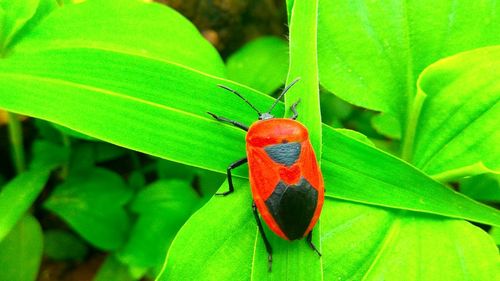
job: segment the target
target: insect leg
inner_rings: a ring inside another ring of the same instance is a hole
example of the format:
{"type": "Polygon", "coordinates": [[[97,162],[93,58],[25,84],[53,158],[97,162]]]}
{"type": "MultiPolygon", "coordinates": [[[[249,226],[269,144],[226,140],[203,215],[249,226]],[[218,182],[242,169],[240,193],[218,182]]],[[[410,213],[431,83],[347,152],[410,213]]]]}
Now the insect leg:
{"type": "Polygon", "coordinates": [[[255,202],[253,202],[252,206],[254,217],[255,215],[256,222],[260,233],[266,248],[266,250],[268,254],[268,271],[271,272],[272,268],[272,248],[266,236],[261,222],[259,216],[255,202]]]}
{"type": "Polygon", "coordinates": [[[293,104],[292,104],[291,108],[290,108],[293,114],[294,115],[290,118],[293,120],[296,120],[298,116],[298,111],[297,113],[296,107],[299,103],[301,100],[299,99],[298,101],[293,104]]]}
{"type": "Polygon", "coordinates": [[[248,131],[249,128],[246,126],[236,121],[232,120],[229,119],[221,116],[216,115],[210,112],[206,112],[210,115],[215,119],[218,121],[229,123],[237,127],[246,131],[248,131]]]}
{"type": "Polygon", "coordinates": [[[312,229],[307,236],[306,241],[311,248],[321,257],[322,256],[321,254],[316,247],[312,242],[312,229]]]}
{"type": "Polygon", "coordinates": [[[225,196],[233,192],[234,192],[234,186],[233,186],[231,170],[242,165],[243,164],[247,162],[247,158],[245,157],[235,162],[228,166],[227,170],[227,174],[229,189],[228,191],[221,193],[216,193],[216,195],[225,196]]]}

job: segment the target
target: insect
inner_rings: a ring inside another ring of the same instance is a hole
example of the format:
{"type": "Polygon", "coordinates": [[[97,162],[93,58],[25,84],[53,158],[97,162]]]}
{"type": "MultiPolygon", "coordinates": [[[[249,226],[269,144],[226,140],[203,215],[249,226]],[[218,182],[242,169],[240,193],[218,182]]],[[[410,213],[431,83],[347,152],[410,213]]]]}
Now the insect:
{"type": "Polygon", "coordinates": [[[320,215],[324,199],[324,184],[322,175],[317,163],[316,157],[309,139],[306,127],[296,120],[298,116],[296,108],[300,99],[290,107],[293,114],[292,118],[275,118],[271,113],[278,102],[299,79],[298,78],[286,86],[267,112],[262,113],[239,93],[232,89],[222,85],[218,86],[233,93],[243,100],[258,113],[258,120],[248,127],[239,122],[207,112],[218,121],[228,123],[246,131],[246,152],[247,156],[229,165],[227,171],[229,191],[216,194],[226,196],[234,191],[231,170],[248,162],[249,168],[249,176],[253,199],[252,208],[260,234],[267,250],[269,271],[272,267],[272,248],[264,231],[258,213],[274,233],[286,240],[294,240],[306,237],[306,242],[321,257],[320,253],[312,242],[312,230],[320,215]]]}

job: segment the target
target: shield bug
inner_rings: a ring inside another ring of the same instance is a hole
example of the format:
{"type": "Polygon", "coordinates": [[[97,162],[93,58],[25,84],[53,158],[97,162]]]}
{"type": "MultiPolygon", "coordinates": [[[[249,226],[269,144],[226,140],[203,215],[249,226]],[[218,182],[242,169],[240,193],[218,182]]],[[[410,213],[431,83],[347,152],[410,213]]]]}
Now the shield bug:
{"type": "Polygon", "coordinates": [[[317,163],[316,157],[309,139],[307,128],[295,119],[299,116],[296,108],[300,100],[291,106],[292,118],[275,118],[271,113],[278,102],[299,79],[298,78],[286,86],[267,112],[262,113],[239,93],[232,89],[222,85],[218,86],[233,93],[243,100],[259,114],[258,120],[248,127],[239,122],[207,112],[218,121],[226,122],[246,131],[246,157],[239,160],[229,165],[227,171],[229,190],[216,195],[228,195],[234,191],[231,170],[247,162],[249,166],[249,176],[253,199],[252,208],[257,224],[268,254],[269,271],[271,271],[272,261],[272,248],[263,229],[259,214],[273,232],[282,238],[288,240],[294,240],[306,237],[308,245],[321,256],[319,252],[312,242],[312,230],[319,218],[324,200],[324,184],[322,175],[317,163]]]}

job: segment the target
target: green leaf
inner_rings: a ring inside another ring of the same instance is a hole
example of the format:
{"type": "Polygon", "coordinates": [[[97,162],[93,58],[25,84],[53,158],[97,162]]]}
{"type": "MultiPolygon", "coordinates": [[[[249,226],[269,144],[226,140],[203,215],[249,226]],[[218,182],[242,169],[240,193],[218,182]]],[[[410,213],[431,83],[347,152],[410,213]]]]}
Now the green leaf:
{"type": "Polygon", "coordinates": [[[484,201],[489,202],[500,202],[500,175],[496,174],[483,174],[475,176],[466,178],[460,181],[459,190],[464,194],[476,200],[484,201]]]}
{"type": "Polygon", "coordinates": [[[71,154],[69,166],[70,172],[78,171],[83,169],[84,170],[92,167],[99,163],[114,160],[120,157],[127,158],[127,156],[133,158],[132,154],[127,155],[127,150],[112,144],[98,141],[86,142],[88,141],[75,141],[70,144],[71,148],[71,154]]]}
{"type": "Polygon", "coordinates": [[[191,182],[192,186],[198,193],[202,197],[202,201],[200,202],[200,206],[204,204],[211,197],[224,181],[227,175],[221,173],[217,173],[210,171],[165,160],[157,160],[157,169],[158,177],[162,179],[179,179],[191,182]]]}
{"type": "Polygon", "coordinates": [[[384,140],[372,138],[373,139],[370,139],[375,145],[378,148],[394,156],[399,157],[400,153],[400,143],[399,141],[389,140],[384,140]]]}
{"type": "MultiPolygon", "coordinates": [[[[203,114],[210,107],[220,109],[214,112],[228,112],[227,117],[241,116],[243,120],[251,120],[253,115],[245,105],[230,93],[220,90],[221,95],[226,94],[227,99],[216,98],[215,95],[204,95],[203,99],[197,90],[180,100],[175,92],[170,92],[169,96],[175,109],[157,104],[152,101],[147,102],[109,92],[96,92],[92,90],[82,90],[80,97],[74,91],[71,99],[63,92],[75,90],[66,83],[52,85],[47,83],[50,87],[42,91],[40,82],[27,88],[27,80],[19,81],[4,80],[0,85],[0,89],[5,85],[20,89],[0,100],[0,104],[13,106],[19,110],[29,110],[33,114],[62,122],[88,134],[154,155],[180,162],[217,171],[224,172],[231,159],[237,159],[244,154],[243,132],[192,113],[203,114]],[[82,119],[73,112],[93,112],[95,117],[82,119]],[[35,103],[31,100],[37,95],[44,98],[35,103]],[[135,116],[136,122],[129,122],[127,116],[135,116]],[[189,132],[189,138],[184,137],[180,132],[189,132]],[[245,109],[250,115],[240,115],[245,109]],[[157,131],[158,127],[170,128],[157,131]],[[193,151],[192,147],[204,147],[193,151]],[[113,127],[109,124],[120,124],[113,127]]],[[[462,210],[447,211],[450,201],[473,203],[467,199],[451,192],[443,192],[444,188],[403,163],[374,149],[369,149],[354,142],[346,142],[344,137],[324,138],[323,140],[332,158],[339,162],[341,172],[336,172],[337,168],[323,166],[327,190],[337,197],[362,202],[461,217],[478,221],[495,224],[498,219],[492,219],[490,209],[478,216],[476,207],[466,209],[469,214],[462,214],[462,210]],[[367,171],[374,170],[373,160],[383,180],[373,178],[367,171]],[[421,197],[416,199],[413,192],[408,190],[408,186],[414,188],[421,197]],[[385,165],[392,165],[393,170],[388,170],[385,165]],[[363,188],[367,184],[373,188],[367,189],[363,188]],[[361,165],[359,170],[352,169],[361,165]],[[383,184],[386,180],[391,184],[383,184]]],[[[81,69],[81,63],[88,63],[98,57],[76,57],[70,56],[63,62],[67,66],[72,58],[80,63],[74,70],[81,69]]],[[[138,77],[122,71],[129,79],[127,85],[135,84],[138,90],[133,93],[144,93],[142,98],[152,97],[151,92],[147,95],[139,88],[145,85],[139,82],[132,83],[132,77],[138,77]]],[[[44,67],[54,66],[56,61],[45,55],[38,57],[38,61],[48,60],[44,67]]],[[[216,88],[217,81],[204,80],[195,84],[216,88]]],[[[263,104],[271,98],[253,94],[254,100],[263,104]]],[[[145,64],[136,71],[153,70],[154,64],[145,64]]],[[[253,92],[235,85],[237,90],[251,97],[253,92]]],[[[185,81],[172,78],[171,83],[160,84],[171,86],[185,81]]],[[[236,169],[235,175],[246,175],[246,169],[236,169]]],[[[109,53],[106,59],[109,63],[118,55],[109,53]]],[[[96,74],[95,69],[80,78],[84,79],[96,74]]],[[[30,64],[24,66],[24,71],[33,66],[36,60],[30,60],[30,64]]],[[[60,66],[53,69],[56,73],[65,67],[60,66]]],[[[179,75],[181,69],[178,68],[174,75],[179,75]]],[[[184,85],[176,90],[190,88],[184,85]]],[[[155,87],[157,94],[161,87],[155,87]]]]}
{"type": "Polygon", "coordinates": [[[24,37],[15,48],[12,56],[29,53],[52,50],[61,50],[90,49],[115,52],[146,58],[153,58],[188,67],[193,67],[201,71],[221,76],[223,72],[224,66],[215,49],[202,37],[194,26],[174,10],[164,5],[128,0],[119,3],[111,0],[102,0],[98,1],[88,1],[74,5],[68,5],[51,13],[48,17],[29,33],[24,34],[24,37]],[[107,26],[102,29],[98,26],[107,26]],[[90,14],[92,21],[88,18],[90,14]]]}
{"type": "Polygon", "coordinates": [[[288,65],[288,46],[286,42],[280,38],[268,36],[259,38],[248,43],[228,58],[226,63],[227,71],[227,77],[232,80],[247,85],[264,93],[270,94],[279,88],[285,82],[288,65]]]}
{"type": "Polygon", "coordinates": [[[132,281],[140,279],[138,278],[134,278],[129,271],[129,267],[122,263],[113,255],[109,255],[99,269],[95,276],[93,280],[96,281],[132,281]]]}
{"type": "Polygon", "coordinates": [[[285,97],[285,104],[287,112],[286,116],[289,116],[290,111],[289,109],[292,104],[300,100],[297,110],[299,113],[298,120],[308,128],[309,132],[309,137],[313,146],[316,155],[321,155],[322,151],[321,146],[322,142],[320,106],[319,103],[319,87],[317,57],[317,25],[318,1],[295,0],[291,9],[289,42],[290,54],[290,61],[287,79],[287,85],[299,76],[301,80],[296,85],[291,88],[289,92],[285,97]]]}
{"type": "Polygon", "coordinates": [[[93,147],[94,151],[94,159],[96,163],[99,163],[114,160],[120,157],[126,157],[128,151],[122,148],[108,143],[101,142],[98,142],[89,144],[93,147]]]}
{"type": "Polygon", "coordinates": [[[494,227],[490,230],[490,234],[491,236],[494,240],[497,245],[500,245],[500,227],[494,227]]]}
{"type": "MultiPolygon", "coordinates": [[[[225,170],[225,165],[219,159],[231,159],[234,153],[229,150],[221,153],[219,147],[224,145],[216,131],[226,130],[225,126],[214,121],[206,112],[221,109],[225,111],[215,112],[248,124],[255,120],[254,112],[236,96],[216,86],[221,83],[240,91],[259,108],[268,108],[272,102],[271,97],[262,98],[260,94],[246,87],[200,72],[205,69],[215,73],[222,73],[224,69],[220,58],[215,56],[215,51],[186,20],[167,8],[154,4],[145,4],[134,1],[119,3],[112,1],[102,6],[93,0],[82,4],[67,6],[55,12],[48,18],[31,34],[11,57],[0,62],[0,107],[52,121],[85,134],[116,144],[179,162],[219,171],[225,170]],[[181,38],[177,41],[162,42],[157,39],[167,37],[148,33],[160,29],[173,31],[167,38],[181,38]],[[96,28],[95,19],[105,16],[101,21],[108,28],[92,32],[96,28]],[[193,146],[202,140],[208,149],[193,153],[193,146]],[[142,29],[134,33],[142,36],[131,43],[130,35],[134,29],[142,29]],[[81,48],[81,41],[90,42],[87,48],[81,48]],[[110,17],[119,12],[120,21],[110,17]],[[177,144],[187,141],[192,143],[187,146],[177,144]],[[189,138],[177,132],[189,132],[189,138]],[[218,154],[220,158],[205,156],[218,154]],[[196,64],[196,69],[191,68],[191,64],[196,64]],[[187,56],[185,51],[193,51],[187,56]]],[[[283,106],[274,110],[275,115],[283,115],[283,106]]],[[[245,146],[241,143],[235,147],[242,151],[245,146]]],[[[243,138],[243,134],[238,131],[239,137],[243,138]]]]}
{"type": "Polygon", "coordinates": [[[0,263],[2,266],[2,270],[0,270],[0,280],[19,281],[33,281],[37,280],[37,275],[41,263],[43,243],[43,235],[42,230],[37,220],[29,214],[20,220],[5,239],[0,242],[0,263]]]}
{"type": "Polygon", "coordinates": [[[4,186],[2,188],[0,192],[0,213],[2,214],[0,217],[0,240],[1,242],[32,205],[42,190],[49,177],[50,169],[37,169],[35,170],[29,170],[19,175],[4,186]]]}
{"type": "Polygon", "coordinates": [[[96,150],[94,144],[95,143],[83,142],[72,142],[70,145],[71,152],[69,161],[68,166],[68,172],[73,173],[77,173],[82,171],[85,172],[97,165],[96,164],[95,154],[96,150]]]}
{"type": "MultiPolygon", "coordinates": [[[[304,274],[319,274],[325,280],[401,280],[401,276],[408,276],[408,280],[493,280],[498,273],[498,253],[495,245],[485,232],[467,222],[405,211],[385,209],[326,198],[320,224],[314,230],[321,233],[320,241],[322,250],[321,260],[303,241],[284,241],[268,231],[273,249],[273,272],[267,272],[267,255],[264,248],[258,246],[261,241],[251,209],[251,200],[250,188],[247,181],[235,180],[236,188],[234,193],[226,197],[216,197],[191,217],[178,233],[169,251],[167,261],[162,273],[157,280],[258,280],[266,279],[281,280],[310,280],[304,274]],[[313,257],[322,263],[322,268],[316,268],[309,258],[313,257]],[[314,273],[306,269],[313,266],[314,273]]],[[[227,189],[227,184],[223,184],[221,190],[227,189]]]]}
{"type": "Polygon", "coordinates": [[[289,24],[292,13],[292,9],[294,4],[294,0],[286,0],[286,6],[288,18],[288,22],[289,24]]]}
{"type": "Polygon", "coordinates": [[[447,176],[442,175],[446,180],[453,179],[450,175],[455,171],[469,167],[466,171],[455,173],[454,178],[488,172],[492,169],[500,172],[500,150],[497,145],[500,141],[500,132],[497,128],[500,124],[500,46],[496,46],[465,52],[439,61],[427,68],[422,74],[418,81],[419,91],[418,96],[423,102],[415,138],[415,144],[413,162],[424,171],[431,175],[438,175],[447,172],[447,176]]]}
{"type": "Polygon", "coordinates": [[[0,4],[0,16],[3,24],[1,29],[0,38],[0,44],[3,54],[6,48],[9,44],[13,37],[22,27],[29,19],[34,13],[38,4],[36,0],[32,0],[28,1],[2,1],[0,4]]]}
{"type": "Polygon", "coordinates": [[[433,180],[414,167],[397,158],[344,135],[324,125],[323,142],[330,145],[324,145],[322,169],[328,196],[358,202],[440,215],[476,221],[488,224],[500,225],[500,211],[494,209],[471,199],[433,180]]]}
{"type": "Polygon", "coordinates": [[[342,0],[338,1],[322,1],[319,7],[318,32],[318,51],[321,82],[329,91],[356,105],[380,111],[392,113],[404,124],[409,105],[416,91],[415,84],[418,76],[423,69],[437,60],[462,51],[500,43],[497,32],[500,28],[500,24],[495,1],[484,1],[476,5],[466,2],[458,2],[450,0],[436,2],[431,0],[417,1],[383,1],[342,0]]]}
{"type": "Polygon", "coordinates": [[[45,140],[35,140],[32,147],[32,159],[29,164],[30,170],[42,169],[46,167],[53,169],[60,166],[68,161],[69,155],[69,150],[64,147],[45,140]]]}
{"type": "Polygon", "coordinates": [[[179,229],[189,217],[199,202],[199,198],[191,187],[188,182],[177,180],[159,180],[139,192],[131,205],[131,209],[139,215],[139,216],[132,229],[130,237],[128,241],[118,254],[118,258],[123,262],[134,267],[149,268],[153,268],[157,271],[161,268],[170,243],[179,229]]]}
{"type": "Polygon", "coordinates": [[[381,134],[397,140],[401,139],[401,132],[400,123],[397,118],[389,114],[385,113],[382,113],[377,115],[372,118],[372,125],[377,132],[381,134]]]}
{"type": "Polygon", "coordinates": [[[56,124],[52,124],[55,128],[63,134],[76,138],[91,141],[96,141],[96,139],[86,135],[73,130],[66,127],[61,126],[56,124]]]}
{"type": "Polygon", "coordinates": [[[33,122],[35,126],[38,133],[37,138],[43,140],[59,145],[63,145],[63,139],[61,133],[57,130],[56,130],[52,124],[52,123],[39,119],[34,119],[33,122]]]}
{"type": "Polygon", "coordinates": [[[30,31],[32,27],[38,23],[53,10],[57,7],[55,0],[19,0],[17,1],[4,1],[0,2],[0,21],[2,24],[0,27],[0,58],[7,53],[9,49],[15,42],[17,38],[22,37],[23,34],[30,31]]]}
{"type": "Polygon", "coordinates": [[[192,209],[196,204],[198,197],[188,182],[179,180],[158,180],[137,194],[134,200],[131,204],[132,211],[139,213],[171,212],[181,216],[188,214],[192,211],[192,209]]]}
{"type": "MultiPolygon", "coordinates": [[[[259,108],[268,108],[273,99],[247,87],[180,65],[134,53],[117,50],[85,49],[75,46],[36,53],[35,44],[31,53],[17,53],[0,62],[0,106],[9,110],[49,120],[102,140],[174,161],[223,173],[231,161],[245,156],[244,134],[241,130],[216,122],[204,112],[209,111],[249,124],[255,120],[255,113],[236,96],[216,86],[220,82],[239,91],[259,108]]],[[[468,219],[489,224],[498,224],[498,212],[468,199],[443,187],[414,168],[395,158],[337,133],[331,133],[330,127],[324,132],[323,172],[328,193],[336,197],[359,202],[427,212],[468,219]]],[[[112,3],[96,9],[92,1],[63,8],[55,12],[37,28],[36,38],[44,35],[46,40],[37,39],[39,46],[54,46],[55,42],[65,42],[66,46],[79,40],[94,39],[96,35],[77,36],[72,40],[59,39],[62,26],[70,30],[76,29],[75,23],[106,14],[112,3]]],[[[133,4],[134,9],[118,9],[130,20],[133,15],[141,18],[130,22],[145,27],[169,19],[169,29],[187,24],[176,13],[174,18],[160,6],[148,4],[133,4]],[[139,17],[147,12],[148,16],[139,17]]],[[[116,45],[130,43],[116,38],[121,30],[129,25],[128,21],[108,21],[105,25],[116,32],[107,39],[116,39],[116,45]]],[[[192,34],[200,49],[212,48],[202,40],[200,34],[192,34]]],[[[220,63],[220,58],[198,58],[213,67],[220,63]]],[[[190,43],[180,42],[170,42],[178,48],[193,48],[190,43]]],[[[313,90],[289,92],[313,98],[313,90]]],[[[233,171],[236,176],[245,176],[248,169],[240,168],[233,171]]],[[[284,107],[279,103],[274,112],[278,116],[283,115],[284,107]]],[[[141,48],[148,50],[151,43],[147,37],[141,48]]],[[[314,83],[302,81],[295,86],[305,87],[314,83]]],[[[302,112],[313,109],[303,106],[297,109],[302,112]]],[[[77,32],[62,35],[74,37],[77,32]]],[[[128,7],[128,2],[119,3],[128,7]]],[[[112,9],[111,14],[119,12],[112,9]]]]}
{"type": "MultiPolygon", "coordinates": [[[[254,218],[251,212],[251,197],[249,192],[250,188],[246,180],[234,179],[234,184],[239,187],[228,197],[215,197],[211,200],[201,209],[193,215],[181,229],[169,250],[167,259],[161,275],[156,280],[248,280],[252,270],[252,262],[256,239],[259,238],[254,218]],[[196,233],[196,239],[188,239],[193,238],[196,233]]],[[[255,262],[261,262],[263,268],[267,267],[267,258],[255,262]]],[[[227,182],[221,186],[221,190],[227,190],[227,182]]]]}
{"type": "Polygon", "coordinates": [[[54,260],[83,260],[88,252],[88,248],[84,242],[80,239],[69,232],[63,230],[54,229],[50,230],[46,230],[44,233],[44,255],[54,260]]]}
{"type": "Polygon", "coordinates": [[[429,215],[383,209],[333,200],[325,202],[322,218],[322,241],[324,265],[324,280],[400,280],[403,275],[405,280],[494,280],[500,272],[498,265],[500,257],[492,240],[485,232],[465,221],[446,219],[429,215]]]}
{"type": "Polygon", "coordinates": [[[89,170],[84,170],[69,175],[65,182],[56,187],[52,194],[44,203],[44,207],[58,215],[64,220],[78,233],[88,241],[100,249],[109,250],[114,250],[121,246],[124,242],[129,229],[129,219],[123,207],[129,200],[132,194],[119,175],[101,168],[96,168],[89,170]]]}
{"type": "Polygon", "coordinates": [[[376,147],[375,146],[371,140],[369,138],[362,134],[356,131],[347,129],[335,129],[335,131],[360,142],[364,143],[369,146],[374,147],[376,147]]]}

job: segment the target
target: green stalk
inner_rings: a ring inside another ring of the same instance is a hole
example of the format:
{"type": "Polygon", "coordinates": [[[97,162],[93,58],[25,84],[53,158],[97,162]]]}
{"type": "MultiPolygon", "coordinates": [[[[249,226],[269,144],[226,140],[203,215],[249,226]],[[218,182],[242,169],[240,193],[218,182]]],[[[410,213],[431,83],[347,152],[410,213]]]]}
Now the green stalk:
{"type": "MultiPolygon", "coordinates": [[[[68,151],[68,155],[70,155],[71,151],[71,140],[69,136],[65,133],[61,132],[61,136],[64,148],[68,151]]],[[[60,174],[60,178],[64,180],[65,179],[66,179],[69,173],[69,164],[71,157],[68,157],[68,158],[62,166],[60,174]]]]}
{"type": "Polygon", "coordinates": [[[23,138],[21,122],[17,114],[8,112],[7,115],[8,123],[9,137],[12,148],[12,157],[13,161],[17,174],[21,173],[26,170],[25,162],[25,158],[23,144],[23,138]]]}
{"type": "Polygon", "coordinates": [[[407,162],[411,163],[413,154],[414,141],[418,122],[422,107],[426,97],[426,94],[425,94],[419,90],[416,95],[410,107],[408,117],[406,124],[406,129],[403,138],[402,149],[402,153],[401,158],[407,162]]]}

